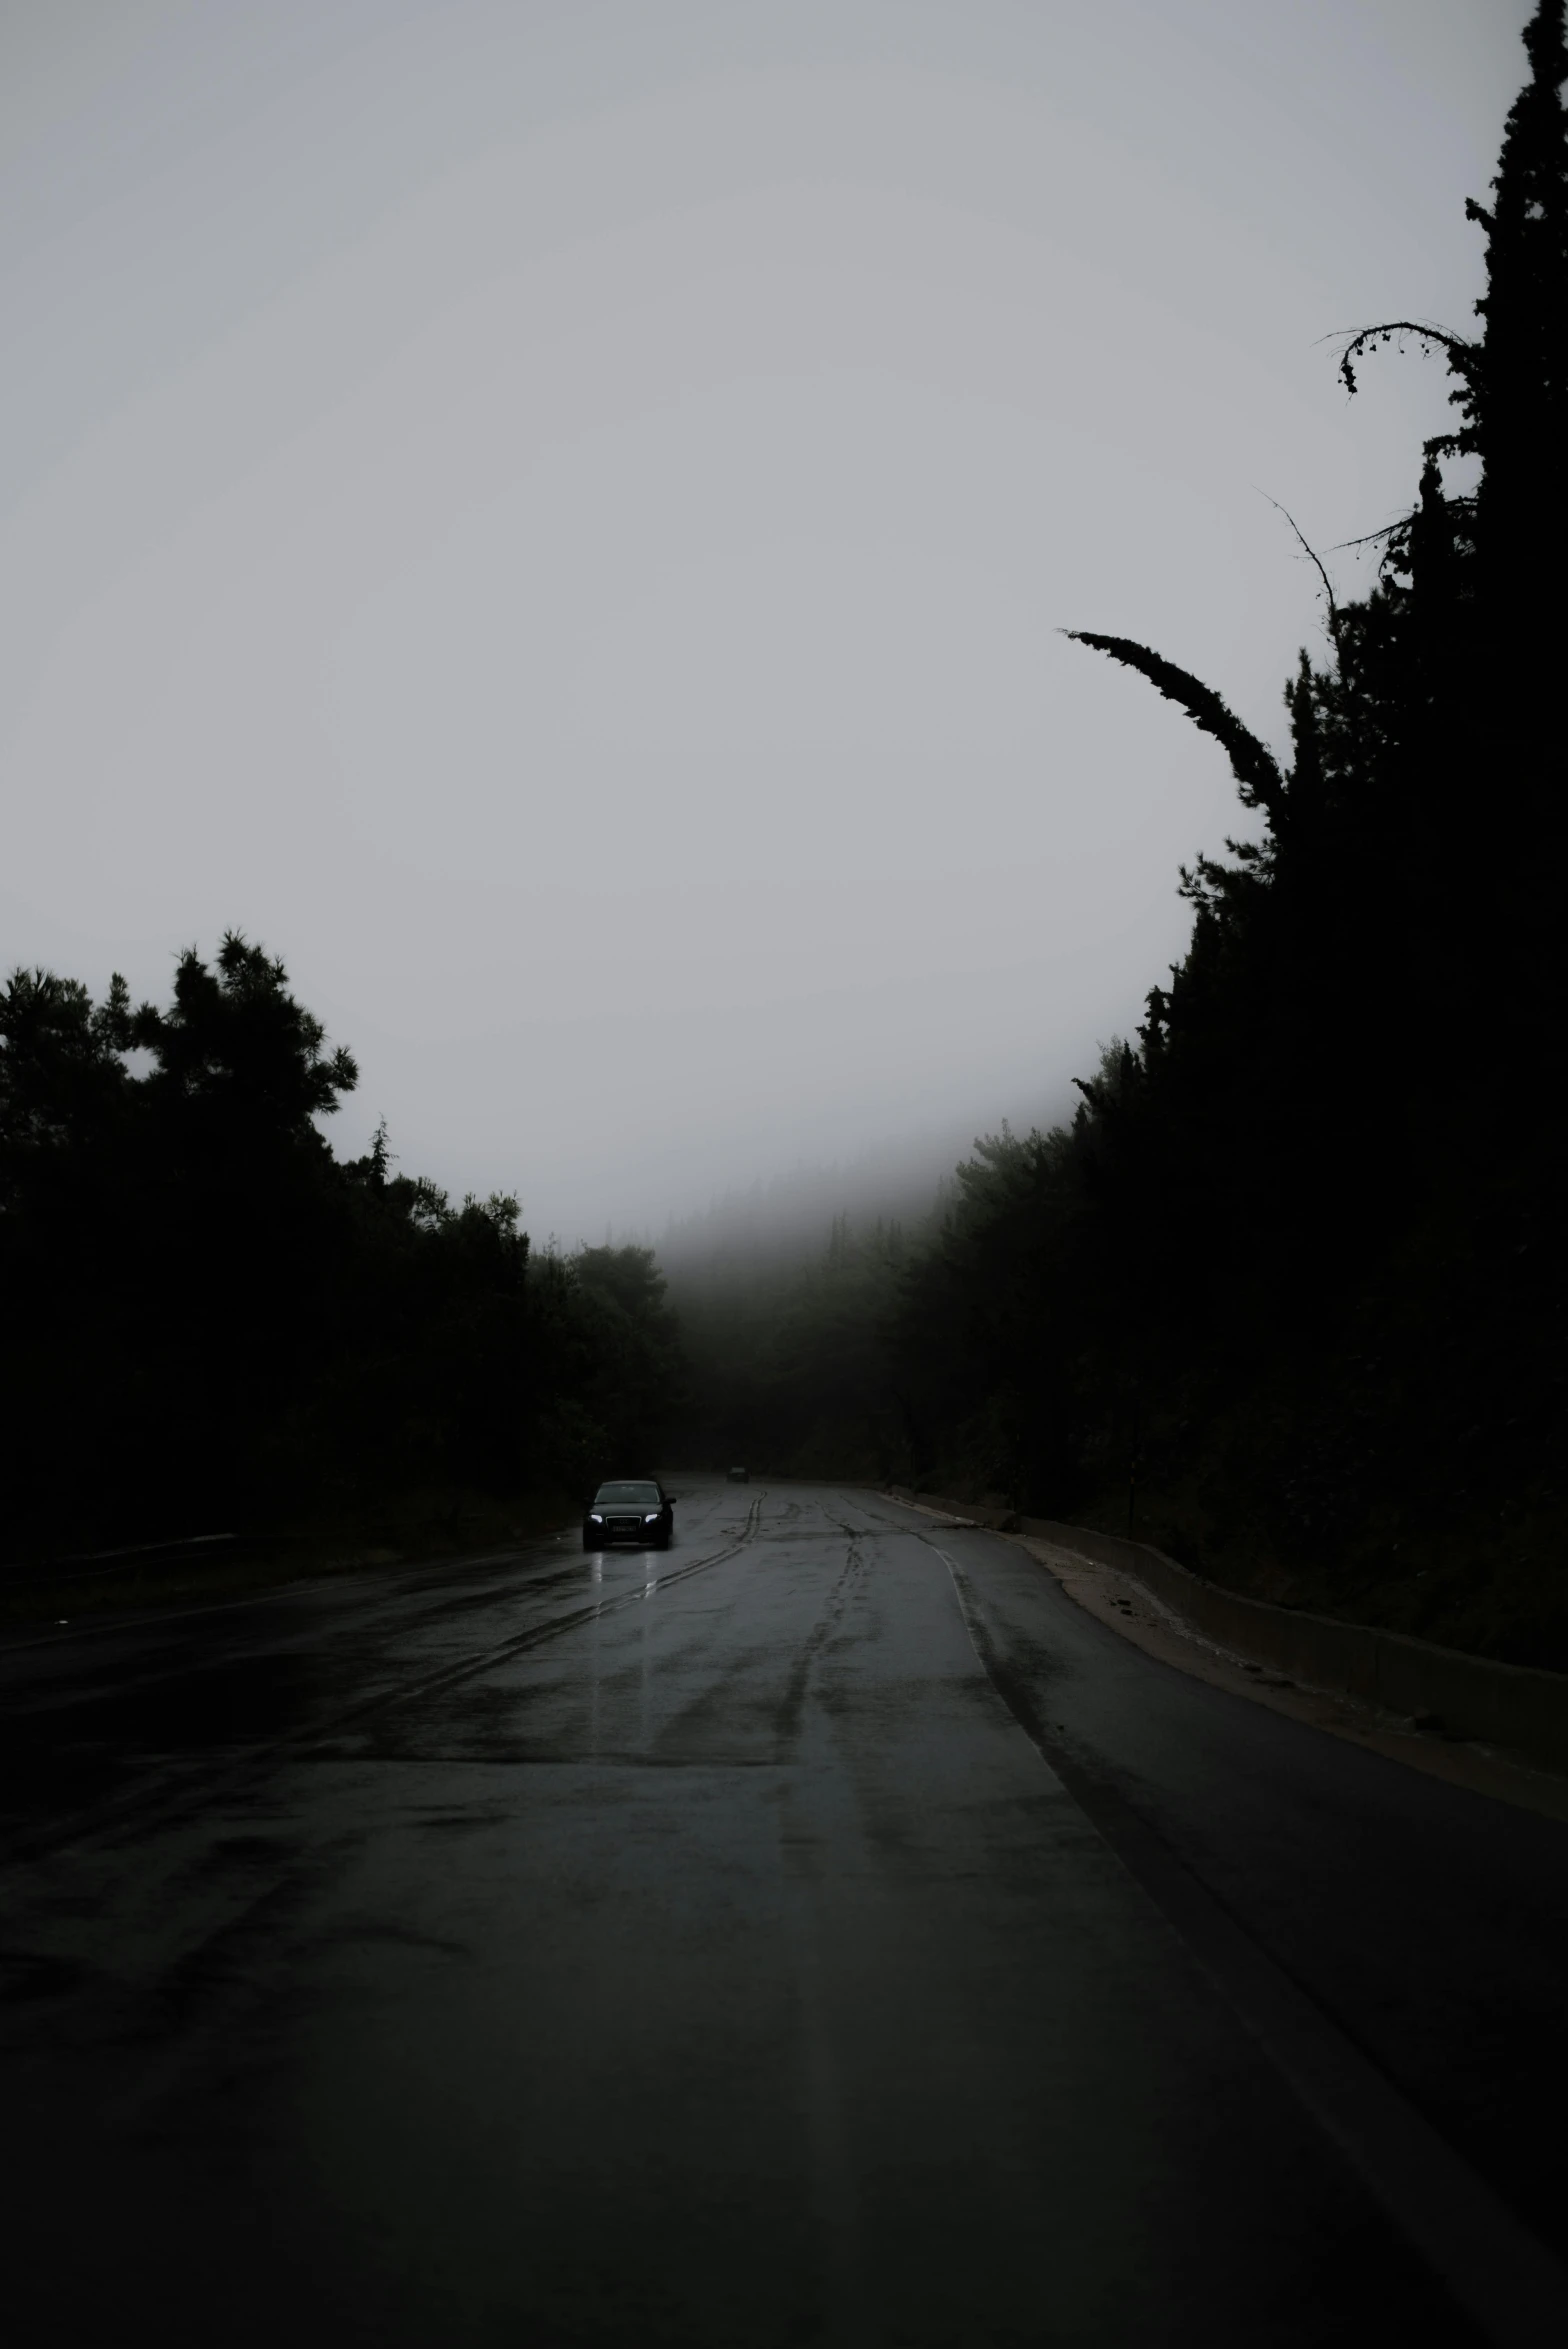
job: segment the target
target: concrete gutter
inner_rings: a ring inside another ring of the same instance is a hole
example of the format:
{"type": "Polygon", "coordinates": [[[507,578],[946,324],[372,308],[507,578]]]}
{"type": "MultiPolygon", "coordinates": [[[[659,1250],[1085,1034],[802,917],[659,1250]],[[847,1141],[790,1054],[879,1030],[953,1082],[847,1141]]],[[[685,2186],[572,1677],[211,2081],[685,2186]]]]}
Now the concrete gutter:
{"type": "Polygon", "coordinates": [[[1452,1738],[1510,1750],[1540,1767],[1568,1772],[1568,1674],[1496,1662],[1405,1635],[1279,1606],[1232,1592],[1193,1573],[1150,1545],[1090,1529],[893,1488],[893,1497],[993,1530],[1029,1535],[1134,1578],[1185,1624],[1226,1650],[1306,1686],[1340,1695],[1452,1738]]]}

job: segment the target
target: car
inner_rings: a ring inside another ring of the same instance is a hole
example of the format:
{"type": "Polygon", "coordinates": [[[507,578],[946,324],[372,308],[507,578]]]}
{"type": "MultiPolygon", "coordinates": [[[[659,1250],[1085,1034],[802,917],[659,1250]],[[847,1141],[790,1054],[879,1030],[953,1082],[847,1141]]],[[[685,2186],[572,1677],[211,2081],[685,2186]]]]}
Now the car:
{"type": "Polygon", "coordinates": [[[743,1466],[734,1466],[728,1470],[728,1482],[745,1483],[749,1481],[748,1469],[743,1466]]]}
{"type": "Polygon", "coordinates": [[[601,1484],[583,1515],[583,1550],[601,1550],[617,1542],[630,1542],[640,1547],[669,1548],[673,1533],[673,1504],[676,1496],[665,1491],[656,1478],[614,1479],[601,1484]]]}

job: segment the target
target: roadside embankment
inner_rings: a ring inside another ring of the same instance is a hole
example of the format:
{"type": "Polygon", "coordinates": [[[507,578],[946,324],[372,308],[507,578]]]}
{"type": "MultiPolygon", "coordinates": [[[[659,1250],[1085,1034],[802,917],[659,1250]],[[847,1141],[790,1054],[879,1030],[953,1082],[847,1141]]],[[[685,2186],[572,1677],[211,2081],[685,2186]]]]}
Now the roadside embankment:
{"type": "Polygon", "coordinates": [[[1131,1576],[1194,1631],[1223,1648],[1305,1686],[1347,1697],[1451,1738],[1500,1747],[1548,1769],[1568,1772],[1568,1674],[1492,1661],[1412,1637],[1255,1600],[1207,1581],[1148,1544],[1083,1527],[892,1488],[892,1497],[995,1530],[1030,1535],[1131,1576]]]}

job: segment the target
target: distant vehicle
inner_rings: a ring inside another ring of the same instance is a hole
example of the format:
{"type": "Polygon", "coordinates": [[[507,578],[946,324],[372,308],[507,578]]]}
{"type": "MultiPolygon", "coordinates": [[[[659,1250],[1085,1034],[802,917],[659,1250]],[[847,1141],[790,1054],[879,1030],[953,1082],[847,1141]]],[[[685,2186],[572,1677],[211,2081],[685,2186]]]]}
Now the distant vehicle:
{"type": "Polygon", "coordinates": [[[601,1485],[586,1510],[582,1530],[584,1551],[599,1550],[618,1542],[629,1542],[641,1547],[669,1548],[673,1532],[673,1502],[677,1496],[667,1493],[656,1479],[612,1480],[601,1485]]]}
{"type": "Polygon", "coordinates": [[[734,1466],[728,1470],[728,1482],[745,1483],[749,1481],[748,1469],[743,1466],[734,1466]]]}

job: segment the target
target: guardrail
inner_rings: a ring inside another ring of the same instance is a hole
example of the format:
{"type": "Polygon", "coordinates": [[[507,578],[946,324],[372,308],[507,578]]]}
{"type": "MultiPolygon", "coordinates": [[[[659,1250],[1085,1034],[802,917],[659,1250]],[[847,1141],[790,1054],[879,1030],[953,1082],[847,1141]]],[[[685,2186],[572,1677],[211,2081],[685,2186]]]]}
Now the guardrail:
{"type": "Polygon", "coordinates": [[[1423,1720],[1452,1737],[1507,1748],[1551,1769],[1568,1771],[1568,1674],[1494,1661],[1399,1633],[1347,1622],[1246,1597],[1200,1577],[1147,1543],[1071,1525],[891,1487],[893,1496],[997,1530],[1022,1532],[1133,1576],[1196,1630],[1245,1659],[1264,1664],[1305,1685],[1372,1703],[1400,1716],[1423,1720]]]}
{"type": "Polygon", "coordinates": [[[58,1581],[77,1583],[107,1575],[193,1560],[208,1553],[234,1557],[248,1546],[246,1538],[229,1532],[135,1545],[91,1553],[0,1563],[0,1580],[25,1582],[58,1581]]]}

